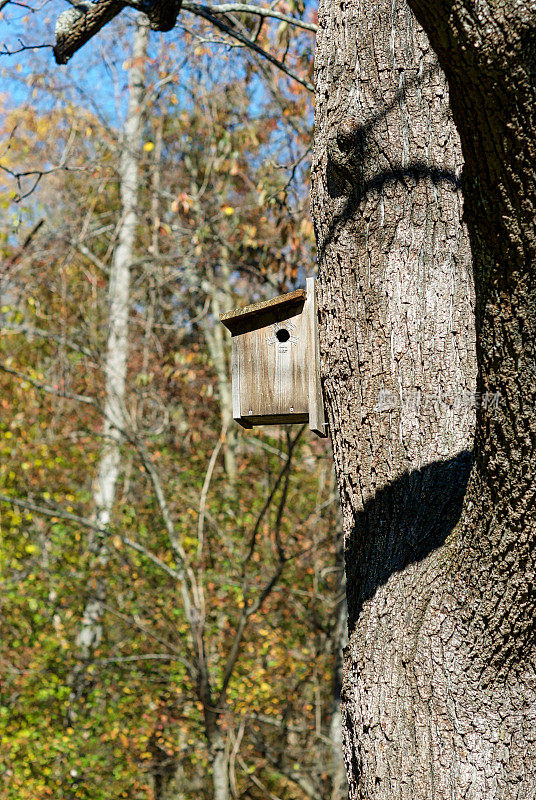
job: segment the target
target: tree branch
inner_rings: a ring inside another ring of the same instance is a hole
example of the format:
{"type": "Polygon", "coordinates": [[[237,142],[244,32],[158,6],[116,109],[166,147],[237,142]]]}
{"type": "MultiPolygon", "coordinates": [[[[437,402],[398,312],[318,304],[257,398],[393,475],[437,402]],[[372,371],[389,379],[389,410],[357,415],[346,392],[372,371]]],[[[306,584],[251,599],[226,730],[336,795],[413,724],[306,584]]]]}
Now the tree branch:
{"type": "Polygon", "coordinates": [[[54,395],[86,404],[94,407],[100,410],[98,403],[91,397],[70,392],[48,385],[27,375],[27,374],[11,368],[4,364],[0,364],[0,371],[10,374],[30,384],[36,388],[43,391],[54,395]]]}
{"type": "Polygon", "coordinates": [[[313,85],[304,79],[301,78],[283,63],[240,32],[235,30],[223,22],[213,15],[207,6],[203,6],[196,3],[189,3],[186,9],[192,13],[205,19],[227,35],[235,39],[267,60],[291,78],[296,81],[310,91],[314,91],[313,85]]]}
{"type": "MultiPolygon", "coordinates": [[[[89,349],[71,340],[67,339],[62,334],[57,334],[41,329],[27,325],[16,325],[14,326],[5,326],[0,332],[0,337],[10,335],[25,334],[29,336],[34,336],[64,345],[75,352],[81,353],[96,362],[97,358],[97,354],[89,349]]],[[[37,388],[42,389],[44,388],[41,384],[37,388]]],[[[22,374],[17,374],[17,378],[22,376],[22,374]]],[[[5,372],[10,370],[6,367],[5,372]]],[[[0,369],[4,369],[1,365],[0,369]]]]}
{"type": "Polygon", "coordinates": [[[5,44],[0,52],[0,55],[13,55],[28,50],[33,50],[50,48],[54,47],[50,44],[27,45],[19,38],[18,40],[19,44],[19,48],[14,50],[9,50],[5,44]]]}
{"type": "MultiPolygon", "coordinates": [[[[317,25],[313,23],[309,23],[302,20],[272,9],[244,3],[224,3],[217,5],[205,5],[204,8],[213,15],[230,13],[231,12],[241,12],[255,15],[260,17],[278,19],[296,27],[315,32],[317,31],[317,25]]],[[[186,10],[196,13],[196,3],[183,2],[182,7],[186,10]]]]}
{"type": "Polygon", "coordinates": [[[237,659],[239,654],[240,648],[249,619],[260,610],[262,606],[274,588],[282,574],[286,562],[281,561],[272,576],[264,586],[256,601],[250,606],[244,605],[230,650],[226,661],[222,683],[218,698],[217,705],[219,706],[224,703],[228,686],[232,676],[237,659]]]}
{"type": "Polygon", "coordinates": [[[56,35],[56,44],[54,48],[55,61],[59,64],[66,64],[75,53],[126,7],[131,7],[145,14],[148,18],[151,29],[164,32],[170,30],[175,26],[177,17],[181,6],[180,0],[122,0],[100,0],[100,2],[91,2],[87,0],[71,1],[73,7],[62,13],[57,20],[55,31],[56,35]]]}
{"type": "MultiPolygon", "coordinates": [[[[109,531],[85,518],[62,509],[50,508],[17,498],[11,497],[0,493],[0,503],[4,503],[16,506],[38,514],[50,517],[54,517],[79,524],[102,535],[110,535],[109,531]]],[[[117,534],[124,544],[147,558],[176,581],[180,581],[181,577],[179,573],[164,562],[146,548],[133,540],[120,534],[117,534]]]]}
{"type": "Polygon", "coordinates": [[[95,3],[89,2],[79,2],[74,7],[63,12],[57,20],[55,29],[56,43],[53,49],[56,63],[62,65],[66,64],[72,56],[110,21],[125,8],[126,4],[121,0],[102,0],[102,2],[95,3]]]}
{"type": "MultiPolygon", "coordinates": [[[[60,14],[56,24],[56,43],[53,49],[56,63],[62,65],[67,63],[72,56],[127,6],[147,14],[152,29],[160,31],[169,31],[174,27],[181,5],[180,0],[154,0],[150,3],[139,0],[101,0],[95,3],[84,0],[77,2],[71,0],[73,7],[60,14]]],[[[260,55],[286,74],[312,92],[313,88],[312,84],[301,78],[278,59],[262,48],[249,38],[215,16],[229,12],[242,12],[278,19],[301,28],[316,32],[317,26],[277,11],[248,4],[236,3],[222,4],[218,6],[203,5],[188,2],[183,4],[186,10],[207,20],[217,28],[260,55]]]]}

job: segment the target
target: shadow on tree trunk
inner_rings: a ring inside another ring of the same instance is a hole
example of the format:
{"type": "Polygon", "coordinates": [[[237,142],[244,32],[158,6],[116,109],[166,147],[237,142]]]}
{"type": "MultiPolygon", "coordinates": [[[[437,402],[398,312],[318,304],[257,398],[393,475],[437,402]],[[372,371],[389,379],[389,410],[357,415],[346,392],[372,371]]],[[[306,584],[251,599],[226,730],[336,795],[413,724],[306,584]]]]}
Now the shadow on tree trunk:
{"type": "Polygon", "coordinates": [[[464,496],[472,463],[472,453],[465,450],[450,460],[434,462],[418,470],[408,473],[378,492],[375,496],[356,517],[354,526],[346,545],[347,590],[349,610],[349,631],[351,635],[363,604],[372,597],[380,586],[386,583],[392,574],[403,570],[413,563],[423,560],[429,553],[443,545],[460,518],[464,496]]]}

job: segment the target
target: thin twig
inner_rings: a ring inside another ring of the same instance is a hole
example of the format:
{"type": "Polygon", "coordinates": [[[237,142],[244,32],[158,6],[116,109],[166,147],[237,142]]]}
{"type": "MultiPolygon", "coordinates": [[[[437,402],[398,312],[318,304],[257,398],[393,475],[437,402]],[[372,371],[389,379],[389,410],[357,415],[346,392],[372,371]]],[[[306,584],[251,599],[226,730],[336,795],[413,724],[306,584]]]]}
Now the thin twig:
{"type": "MultiPolygon", "coordinates": [[[[65,166],[70,150],[76,135],[76,130],[73,124],[59,163],[55,166],[47,170],[33,170],[21,172],[14,171],[0,163],[0,169],[14,178],[17,182],[19,193],[14,199],[14,203],[19,203],[34,192],[43,177],[54,173],[60,170],[67,172],[73,172],[86,171],[81,167],[72,167],[65,166]],[[33,178],[33,183],[30,188],[24,193],[22,185],[23,178],[33,178]]],[[[50,45],[41,45],[40,47],[47,47],[50,45]]],[[[6,151],[10,149],[10,144],[6,151]]],[[[33,48],[24,48],[28,50],[33,48]]]]}
{"type": "Polygon", "coordinates": [[[258,516],[250,538],[250,543],[247,554],[242,565],[242,573],[244,574],[246,565],[248,564],[253,554],[259,529],[263,519],[271,504],[275,494],[286,474],[290,470],[293,452],[296,445],[305,428],[304,424],[290,443],[286,461],[277,477],[275,482],[258,516]]]}
{"type": "Polygon", "coordinates": [[[47,393],[50,393],[56,396],[77,401],[94,407],[99,409],[98,403],[91,397],[70,392],[46,384],[33,378],[26,374],[11,368],[4,364],[0,364],[0,371],[10,374],[22,380],[47,393]]]}
{"type": "Polygon", "coordinates": [[[9,50],[5,44],[0,52],[0,55],[6,55],[10,56],[27,50],[34,50],[48,48],[52,49],[54,45],[50,44],[26,45],[18,38],[19,48],[14,50],[9,50]]]}
{"type": "Polygon", "coordinates": [[[180,657],[180,652],[173,644],[159,636],[152,631],[146,626],[141,623],[135,616],[124,614],[112,605],[104,604],[105,609],[120,619],[124,621],[130,626],[134,625],[139,630],[154,641],[169,649],[177,658],[181,658],[181,662],[186,666],[193,680],[196,680],[196,671],[192,663],[189,661],[180,657]]]}
{"type": "MultiPolygon", "coordinates": [[[[235,798],[239,797],[236,779],[235,762],[239,752],[245,729],[246,717],[243,717],[240,722],[238,731],[234,739],[235,739],[229,758],[229,779],[231,791],[235,798]]],[[[231,737],[234,737],[234,732],[230,729],[231,737]]]]}
{"type": "Polygon", "coordinates": [[[24,241],[16,253],[12,255],[10,259],[7,259],[3,267],[0,268],[0,273],[7,272],[9,268],[15,265],[20,260],[38,232],[45,223],[45,219],[41,218],[32,228],[25,238],[24,241]]]}
{"type": "Polygon", "coordinates": [[[197,596],[197,587],[194,573],[189,565],[186,553],[176,533],[171,515],[159,476],[143,443],[131,432],[126,432],[126,438],[131,442],[137,451],[143,467],[150,478],[167,532],[171,548],[174,554],[177,568],[176,573],[180,583],[181,593],[187,618],[191,622],[193,618],[193,609],[197,596]],[[187,576],[188,576],[194,597],[192,602],[187,576]]]}
{"type": "Polygon", "coordinates": [[[218,698],[217,705],[222,705],[225,701],[226,692],[239,654],[240,648],[249,619],[260,610],[265,601],[277,583],[284,569],[285,562],[281,561],[271,578],[265,585],[257,599],[252,605],[248,607],[244,604],[235,634],[226,662],[221,687],[218,698]]]}
{"type": "Polygon", "coordinates": [[[29,336],[34,336],[56,342],[61,344],[76,352],[78,352],[92,359],[96,360],[96,354],[87,348],[72,341],[59,334],[55,334],[51,332],[41,329],[26,325],[11,326],[13,327],[5,326],[0,332],[0,336],[23,333],[29,336]]]}
{"type": "Polygon", "coordinates": [[[260,789],[263,795],[271,800],[281,800],[281,798],[270,791],[250,769],[242,757],[238,755],[237,759],[239,763],[243,770],[251,781],[260,789]]]}
{"type": "MultiPolygon", "coordinates": [[[[108,530],[85,518],[62,509],[42,506],[32,502],[23,500],[2,494],[0,494],[0,502],[12,505],[50,517],[55,517],[76,523],[96,532],[102,535],[111,535],[108,530]]],[[[121,541],[127,546],[135,550],[146,557],[162,570],[175,580],[180,580],[179,573],[164,562],[146,548],[133,540],[121,534],[117,533],[121,541]]]]}

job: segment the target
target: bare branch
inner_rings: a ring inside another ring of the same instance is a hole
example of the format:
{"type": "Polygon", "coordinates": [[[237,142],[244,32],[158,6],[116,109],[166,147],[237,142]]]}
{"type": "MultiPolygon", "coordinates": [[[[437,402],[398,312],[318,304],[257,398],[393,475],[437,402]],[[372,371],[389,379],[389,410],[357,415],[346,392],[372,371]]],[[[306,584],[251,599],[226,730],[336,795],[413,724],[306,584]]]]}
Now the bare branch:
{"type": "Polygon", "coordinates": [[[217,703],[218,707],[224,703],[227,689],[239,654],[240,648],[249,619],[260,610],[262,606],[276,585],[282,573],[285,566],[285,561],[281,561],[271,577],[263,588],[257,599],[252,605],[248,607],[244,605],[230,650],[227,658],[221,687],[217,703]]]}
{"type": "MultiPolygon", "coordinates": [[[[154,0],[149,4],[136,0],[102,0],[95,2],[70,0],[73,7],[62,13],[56,23],[56,43],[53,49],[57,64],[66,64],[74,54],[127,6],[144,12],[148,16],[152,30],[169,31],[174,27],[181,5],[180,0],[154,0]]],[[[233,12],[242,12],[256,15],[262,18],[274,18],[303,29],[316,32],[318,26],[271,9],[242,3],[231,3],[214,6],[187,2],[183,6],[186,10],[207,20],[220,30],[256,52],[286,74],[312,92],[313,86],[284,65],[284,63],[263,49],[253,40],[236,30],[228,17],[225,22],[215,16],[233,12]]]]}
{"type": "Polygon", "coordinates": [[[145,661],[153,660],[172,661],[180,660],[177,656],[169,654],[162,654],[157,653],[153,654],[145,654],[132,656],[118,657],[113,657],[100,659],[96,659],[94,663],[106,664],[119,663],[125,663],[145,661]]]}
{"type": "MultiPolygon", "coordinates": [[[[128,615],[124,614],[115,607],[109,604],[105,604],[106,610],[118,618],[126,622],[129,626],[133,625],[151,639],[167,648],[170,652],[175,654],[179,657],[181,652],[170,642],[157,635],[146,626],[142,624],[136,616],[128,615]]],[[[195,668],[191,662],[183,658],[178,658],[188,669],[191,677],[195,682],[196,679],[196,672],[195,668]]]]}
{"type": "MultiPolygon", "coordinates": [[[[233,12],[242,12],[251,14],[266,18],[272,18],[281,20],[291,25],[314,32],[317,32],[317,25],[313,23],[309,23],[302,20],[272,9],[244,3],[225,3],[217,5],[205,5],[204,7],[210,14],[223,14],[233,12]]],[[[195,4],[187,2],[183,2],[182,7],[186,10],[195,12],[195,4]]]]}
{"type": "MultiPolygon", "coordinates": [[[[30,195],[37,187],[43,177],[61,170],[68,172],[77,171],[84,171],[83,167],[69,167],[65,165],[76,135],[76,129],[72,125],[70,133],[61,157],[59,163],[55,166],[47,170],[34,170],[22,172],[16,172],[5,166],[0,163],[0,169],[11,176],[16,179],[19,191],[19,195],[14,198],[14,202],[18,203],[30,195]],[[30,188],[26,191],[23,190],[22,183],[24,178],[32,178],[33,182],[30,188]]],[[[10,136],[10,142],[5,152],[9,150],[11,146],[11,140],[16,130],[13,130],[10,136]]],[[[49,45],[42,45],[44,47],[49,45]]]]}
{"type": "Polygon", "coordinates": [[[293,439],[289,441],[288,450],[285,463],[280,471],[268,496],[258,516],[251,535],[248,551],[242,565],[242,573],[244,576],[246,567],[250,560],[255,549],[256,541],[260,526],[264,517],[271,505],[273,499],[281,483],[291,468],[293,452],[296,445],[305,428],[304,424],[293,439]]]}
{"type": "Polygon", "coordinates": [[[5,273],[20,260],[40,229],[45,223],[45,219],[41,218],[33,227],[27,235],[24,240],[18,251],[13,254],[10,259],[7,259],[4,266],[0,268],[0,274],[5,273]]]}
{"type": "Polygon", "coordinates": [[[82,168],[72,168],[66,167],[62,164],[48,170],[37,170],[22,172],[16,172],[1,164],[0,169],[12,177],[16,179],[19,190],[19,194],[14,198],[14,202],[18,203],[33,193],[44,176],[51,174],[61,169],[68,171],[82,171],[82,168]],[[28,190],[24,191],[22,187],[22,181],[26,178],[32,178],[33,182],[28,190]]]}
{"type": "Polygon", "coordinates": [[[243,770],[254,785],[258,787],[261,791],[265,797],[270,798],[270,800],[281,800],[280,797],[272,793],[260,780],[246,763],[242,757],[238,753],[237,759],[239,763],[243,770]]]}
{"type": "MultiPolygon", "coordinates": [[[[6,495],[0,493],[0,502],[16,506],[38,514],[50,517],[55,517],[76,523],[96,532],[102,535],[110,535],[109,531],[85,518],[59,508],[42,506],[35,503],[6,495]]],[[[170,567],[153,553],[142,545],[123,535],[117,533],[123,544],[145,556],[160,569],[177,581],[181,580],[179,573],[170,567]]]]}
{"type": "Polygon", "coordinates": [[[301,78],[284,64],[249,38],[234,29],[217,18],[209,11],[209,7],[200,5],[195,3],[189,3],[186,10],[209,21],[220,30],[241,43],[263,57],[291,78],[296,81],[310,91],[313,92],[314,88],[311,83],[301,78]]]}
{"type": "Polygon", "coordinates": [[[98,403],[91,397],[70,392],[48,385],[43,382],[33,378],[26,374],[7,366],[6,364],[0,364],[0,371],[10,374],[32,385],[36,388],[51,394],[68,399],[74,400],[99,409],[98,403]]]}
{"type": "Polygon", "coordinates": [[[28,50],[32,50],[49,48],[53,49],[53,45],[49,44],[25,45],[21,39],[18,39],[19,44],[19,48],[14,50],[9,50],[5,44],[0,52],[0,55],[12,55],[28,50]]]}
{"type": "Polygon", "coordinates": [[[73,242],[74,247],[83,255],[95,266],[107,275],[110,275],[110,270],[106,264],[91,251],[81,242],[73,242]]]}
{"type": "MultiPolygon", "coordinates": [[[[0,332],[0,336],[23,334],[30,336],[34,336],[61,344],[76,352],[78,352],[94,360],[98,359],[96,353],[85,347],[73,341],[66,338],[61,334],[57,334],[41,329],[27,325],[6,326],[0,332]]],[[[43,386],[38,386],[37,388],[43,389],[43,386]]]]}
{"type": "Polygon", "coordinates": [[[195,598],[197,599],[197,586],[194,573],[189,565],[186,553],[176,533],[174,525],[158,473],[151,461],[150,457],[143,443],[130,431],[124,431],[126,437],[137,451],[143,467],[151,481],[160,510],[168,535],[170,546],[174,554],[177,569],[176,573],[180,583],[181,593],[187,618],[191,622],[194,617],[194,603],[189,593],[190,585],[195,598]]]}

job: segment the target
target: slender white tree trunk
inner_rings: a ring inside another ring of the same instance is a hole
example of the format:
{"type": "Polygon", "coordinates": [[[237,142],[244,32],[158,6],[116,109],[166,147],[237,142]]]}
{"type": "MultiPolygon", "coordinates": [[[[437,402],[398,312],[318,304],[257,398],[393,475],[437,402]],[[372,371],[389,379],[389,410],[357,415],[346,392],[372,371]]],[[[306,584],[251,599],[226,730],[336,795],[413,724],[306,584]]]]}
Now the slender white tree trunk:
{"type": "MultiPolygon", "coordinates": [[[[126,422],[125,397],[128,351],[128,331],[130,276],[138,217],[137,204],[139,181],[139,159],[142,129],[142,103],[144,91],[144,70],[149,30],[145,17],[139,15],[137,23],[129,75],[130,93],[119,168],[121,215],[117,244],[111,267],[109,289],[109,325],[105,364],[105,392],[103,445],[94,486],[95,519],[100,528],[105,529],[109,522],[115,499],[121,458],[122,431],[126,422]]],[[[107,587],[101,576],[97,576],[95,587],[87,601],[77,641],[82,659],[87,661],[102,638],[102,620],[107,587]]],[[[105,565],[108,559],[108,548],[105,536],[99,536],[91,543],[98,564],[105,565]]]]}
{"type": "Polygon", "coordinates": [[[225,745],[225,737],[218,729],[211,744],[212,764],[213,794],[213,800],[229,800],[229,786],[228,763],[228,757],[225,745]]]}
{"type": "Polygon", "coordinates": [[[208,349],[215,368],[218,385],[218,392],[222,427],[225,432],[225,440],[223,449],[224,463],[228,483],[231,489],[236,480],[237,471],[236,460],[236,447],[237,443],[236,428],[232,413],[232,396],[230,374],[230,349],[225,330],[219,322],[219,315],[232,307],[232,298],[229,286],[229,267],[227,262],[228,254],[224,251],[222,259],[222,283],[217,283],[215,278],[208,288],[211,298],[211,319],[203,318],[203,330],[208,349]]]}

